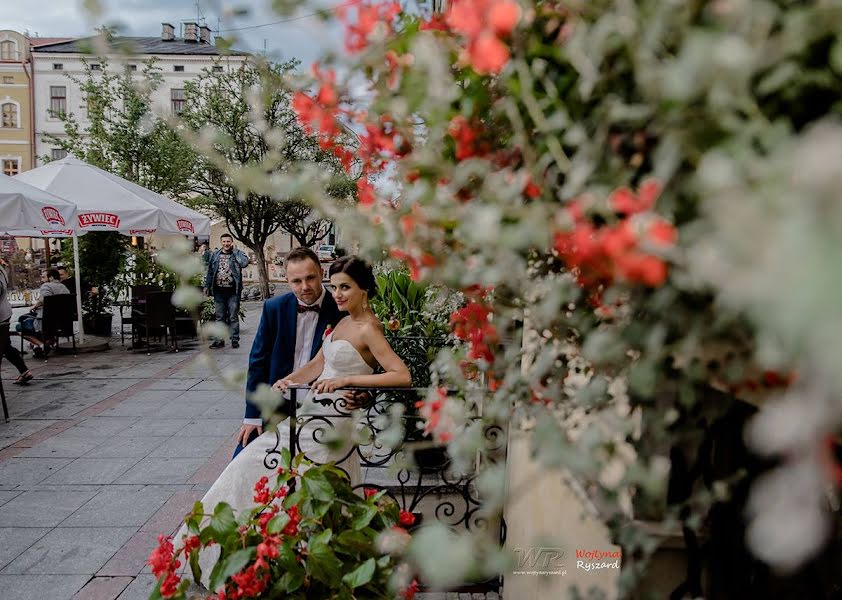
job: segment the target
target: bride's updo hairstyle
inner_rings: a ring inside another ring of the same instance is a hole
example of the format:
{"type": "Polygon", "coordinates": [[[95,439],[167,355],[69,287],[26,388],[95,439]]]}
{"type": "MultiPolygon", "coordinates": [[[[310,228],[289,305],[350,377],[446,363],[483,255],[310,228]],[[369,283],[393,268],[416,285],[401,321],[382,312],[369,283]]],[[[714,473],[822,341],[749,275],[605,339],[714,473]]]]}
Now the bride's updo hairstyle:
{"type": "Polygon", "coordinates": [[[348,276],[362,289],[367,291],[369,300],[375,296],[377,292],[377,287],[372,267],[368,262],[354,255],[350,255],[339,258],[330,265],[329,272],[329,276],[339,273],[344,273],[348,276]]]}

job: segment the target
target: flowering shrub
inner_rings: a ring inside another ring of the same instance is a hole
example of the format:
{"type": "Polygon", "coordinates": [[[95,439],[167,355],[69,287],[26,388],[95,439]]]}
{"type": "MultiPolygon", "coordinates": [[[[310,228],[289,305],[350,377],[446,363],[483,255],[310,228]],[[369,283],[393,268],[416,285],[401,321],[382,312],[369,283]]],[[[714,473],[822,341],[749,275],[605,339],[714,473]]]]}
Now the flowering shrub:
{"type": "MultiPolygon", "coordinates": [[[[574,475],[623,548],[624,583],[632,582],[657,544],[638,523],[642,518],[680,526],[691,552],[707,534],[709,545],[728,552],[696,552],[694,573],[718,574],[709,557],[719,554],[750,565],[756,557],[777,568],[794,569],[819,553],[833,528],[826,491],[840,479],[829,446],[842,422],[842,380],[839,376],[841,287],[836,285],[840,248],[842,127],[838,115],[842,87],[842,15],[836,2],[778,0],[694,2],[630,1],[452,0],[443,14],[398,10],[394,3],[364,2],[343,11],[348,62],[341,71],[320,63],[293,99],[298,118],[357,178],[359,206],[348,212],[320,193],[313,170],[285,174],[272,185],[295,189],[332,218],[374,258],[389,256],[405,263],[413,279],[461,291],[468,302],[451,313],[451,328],[465,347],[435,363],[435,384],[464,392],[443,397],[434,389],[420,408],[430,433],[447,442],[455,462],[468,463],[485,448],[482,424],[502,420],[527,430],[536,459],[574,475]],[[765,474],[742,450],[742,420],[750,421],[744,436],[753,451],[774,459],[775,469],[765,474]],[[352,154],[334,138],[347,126],[360,134],[359,152],[352,154]],[[369,84],[362,97],[353,94],[361,79],[369,84]],[[472,398],[483,389],[482,413],[472,398]]],[[[720,595],[737,597],[767,571],[746,569],[745,578],[720,576],[720,595]]],[[[435,557],[457,565],[456,543],[414,552],[421,568],[435,557]]],[[[700,581],[690,581],[682,594],[703,595],[700,581]]]]}
{"type": "Polygon", "coordinates": [[[204,548],[219,548],[219,557],[207,579],[213,600],[255,598],[326,598],[330,597],[381,598],[398,597],[411,600],[418,588],[406,564],[397,560],[411,539],[406,529],[414,524],[416,516],[400,509],[383,491],[367,490],[362,498],[352,490],[346,474],[330,464],[314,466],[298,457],[290,464],[288,452],[283,452],[282,465],[272,483],[266,475],[254,485],[255,508],[237,516],[225,502],[217,505],[209,515],[199,501],[185,520],[189,534],[176,541],[177,551],[170,537],[159,536],[159,543],[147,561],[159,582],[150,598],[185,599],[191,580],[180,576],[182,564],[189,565],[193,580],[198,584],[203,579],[198,556],[204,548]],[[295,478],[298,489],[290,492],[290,484],[295,478]]]}

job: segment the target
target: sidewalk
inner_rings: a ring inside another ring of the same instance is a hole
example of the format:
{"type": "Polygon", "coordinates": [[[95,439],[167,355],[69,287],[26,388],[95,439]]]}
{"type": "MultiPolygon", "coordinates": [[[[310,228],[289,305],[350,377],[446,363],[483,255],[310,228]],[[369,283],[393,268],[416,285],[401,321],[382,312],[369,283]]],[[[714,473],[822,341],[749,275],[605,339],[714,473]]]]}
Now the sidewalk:
{"type": "MultiPolygon", "coordinates": [[[[183,518],[230,461],[244,408],[243,393],[225,390],[209,368],[198,363],[198,346],[176,353],[133,354],[120,345],[118,335],[107,352],[51,357],[48,363],[26,356],[37,378],[22,388],[11,384],[17,372],[3,360],[3,381],[11,416],[11,423],[0,423],[0,595],[5,600],[147,600],[155,580],[145,562],[160,533],[173,534],[183,518]]],[[[211,353],[220,369],[245,369],[263,303],[246,302],[240,349],[225,348],[211,353]]],[[[418,600],[471,600],[472,594],[418,594],[418,600]]]]}
{"type": "MultiPolygon", "coordinates": [[[[144,564],[160,533],[173,533],[184,516],[229,462],[244,408],[242,393],[225,390],[207,367],[197,363],[198,347],[177,353],[134,354],[122,348],[117,337],[108,352],[51,357],[48,363],[26,356],[36,378],[25,388],[12,385],[14,369],[6,360],[2,363],[4,387],[11,415],[10,423],[0,423],[0,587],[4,600],[109,599],[133,600],[148,598],[154,578],[144,564]]],[[[220,369],[244,369],[263,304],[248,301],[240,348],[214,351],[212,355],[220,369]]]]}

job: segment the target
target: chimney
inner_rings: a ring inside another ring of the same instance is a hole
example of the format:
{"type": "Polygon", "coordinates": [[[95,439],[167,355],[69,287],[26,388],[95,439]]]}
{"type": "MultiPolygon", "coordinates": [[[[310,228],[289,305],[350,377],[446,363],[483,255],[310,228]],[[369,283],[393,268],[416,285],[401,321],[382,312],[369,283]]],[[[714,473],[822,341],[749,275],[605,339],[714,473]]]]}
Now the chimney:
{"type": "Polygon", "coordinates": [[[211,44],[211,30],[205,23],[199,27],[200,35],[200,39],[201,43],[206,44],[211,44]]]}
{"type": "Polygon", "coordinates": [[[198,24],[195,22],[184,22],[184,42],[199,42],[199,33],[198,24]]]}
{"type": "Polygon", "coordinates": [[[173,24],[168,23],[164,22],[162,25],[161,41],[173,41],[175,37],[173,24]]]}

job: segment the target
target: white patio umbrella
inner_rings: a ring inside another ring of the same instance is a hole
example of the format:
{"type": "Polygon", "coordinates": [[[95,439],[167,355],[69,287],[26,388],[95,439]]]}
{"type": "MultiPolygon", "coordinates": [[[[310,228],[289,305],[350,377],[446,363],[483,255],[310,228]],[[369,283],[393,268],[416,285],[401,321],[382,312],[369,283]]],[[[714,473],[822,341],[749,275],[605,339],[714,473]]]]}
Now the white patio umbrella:
{"type": "MultiPolygon", "coordinates": [[[[14,178],[0,174],[0,230],[27,232],[23,235],[35,237],[61,237],[74,236],[74,259],[78,265],[78,242],[75,232],[77,221],[77,209],[76,205],[54,194],[14,178]]],[[[81,299],[78,293],[76,299],[78,315],[82,315],[81,299]]],[[[75,269],[76,289],[80,290],[79,268],[75,269]]],[[[84,341],[83,329],[80,325],[80,342],[84,341]]]]}
{"type": "MultiPolygon", "coordinates": [[[[74,255],[77,290],[81,290],[79,279],[78,236],[91,231],[116,231],[128,235],[148,235],[153,233],[204,236],[210,235],[210,219],[164,196],[68,155],[65,158],[19,174],[14,179],[57,195],[75,205],[77,209],[76,221],[64,231],[47,232],[31,228],[9,230],[10,235],[27,236],[74,237],[74,255]]],[[[81,316],[81,307],[78,293],[77,300],[81,316]]],[[[80,340],[84,339],[80,327],[80,340]]]]}
{"type": "Polygon", "coordinates": [[[78,210],[78,227],[80,235],[90,231],[117,231],[129,235],[147,235],[152,233],[193,235],[200,236],[210,234],[210,222],[209,218],[166,197],[71,156],[19,174],[14,178],[36,187],[56,194],[76,205],[78,210]]]}

